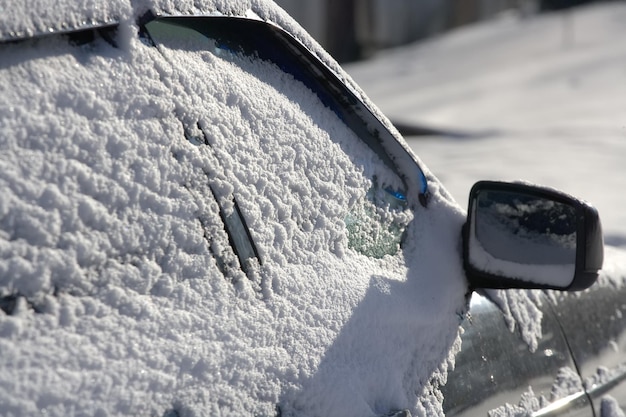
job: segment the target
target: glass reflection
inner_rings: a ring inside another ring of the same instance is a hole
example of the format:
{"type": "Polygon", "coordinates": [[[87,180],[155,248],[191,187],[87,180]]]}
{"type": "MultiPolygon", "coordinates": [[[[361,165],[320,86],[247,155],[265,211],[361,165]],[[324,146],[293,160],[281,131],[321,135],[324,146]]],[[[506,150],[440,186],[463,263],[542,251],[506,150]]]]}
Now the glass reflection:
{"type": "Polygon", "coordinates": [[[574,264],[576,253],[576,215],[574,207],[554,201],[524,194],[496,191],[484,191],[479,193],[477,200],[476,221],[476,237],[485,250],[498,259],[524,264],[574,264]]]}

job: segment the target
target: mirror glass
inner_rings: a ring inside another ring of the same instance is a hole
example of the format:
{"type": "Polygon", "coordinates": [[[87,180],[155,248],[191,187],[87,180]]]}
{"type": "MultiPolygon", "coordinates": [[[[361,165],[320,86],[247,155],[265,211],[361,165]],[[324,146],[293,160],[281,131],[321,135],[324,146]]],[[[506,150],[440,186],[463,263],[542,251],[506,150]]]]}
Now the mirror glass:
{"type": "Polygon", "coordinates": [[[473,267],[490,274],[514,278],[542,285],[565,288],[572,283],[575,272],[577,233],[577,219],[575,207],[540,196],[516,192],[496,190],[481,190],[476,195],[471,207],[472,213],[470,226],[469,261],[473,267]]]}

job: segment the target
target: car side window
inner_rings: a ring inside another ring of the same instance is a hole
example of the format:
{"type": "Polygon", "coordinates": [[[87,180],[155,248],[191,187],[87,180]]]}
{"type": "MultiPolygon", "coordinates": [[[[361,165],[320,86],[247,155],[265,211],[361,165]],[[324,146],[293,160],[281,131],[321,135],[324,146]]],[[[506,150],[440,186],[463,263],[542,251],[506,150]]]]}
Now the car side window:
{"type": "Polygon", "coordinates": [[[260,263],[271,252],[275,258],[296,262],[319,250],[326,250],[337,255],[353,250],[368,257],[378,258],[399,253],[404,231],[413,216],[406,199],[406,185],[383,148],[370,133],[363,130],[364,123],[349,122],[355,117],[344,97],[337,97],[287,50],[276,50],[276,42],[262,30],[248,31],[238,26],[250,21],[255,28],[259,22],[237,19],[181,19],[154,20],[146,25],[149,35],[165,55],[206,81],[192,88],[220,90],[220,95],[200,94],[208,100],[199,107],[209,111],[185,115],[188,125],[196,122],[208,146],[223,170],[224,179],[212,178],[217,200],[224,197],[219,191],[232,185],[236,202],[240,208],[251,238],[259,249],[260,263]],[[222,74],[222,79],[211,79],[214,73],[222,74]],[[220,114],[219,118],[211,118],[210,114],[220,114]],[[214,71],[226,67],[228,71],[214,71]]]}

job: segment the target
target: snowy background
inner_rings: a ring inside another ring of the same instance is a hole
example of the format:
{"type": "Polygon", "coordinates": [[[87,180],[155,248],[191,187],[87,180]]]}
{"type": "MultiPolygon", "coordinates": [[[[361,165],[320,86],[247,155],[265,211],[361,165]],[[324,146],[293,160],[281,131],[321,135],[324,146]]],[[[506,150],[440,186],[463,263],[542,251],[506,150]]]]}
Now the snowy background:
{"type": "Polygon", "coordinates": [[[462,206],[466,208],[469,189],[473,183],[482,179],[522,179],[559,188],[593,203],[600,212],[607,244],[626,245],[626,194],[623,189],[626,173],[626,45],[626,2],[613,2],[582,7],[565,12],[545,14],[524,18],[511,14],[486,22],[459,29],[428,41],[380,53],[373,60],[346,66],[347,70],[389,118],[399,124],[413,124],[446,130],[453,135],[406,137],[411,147],[438,177],[462,206]]]}

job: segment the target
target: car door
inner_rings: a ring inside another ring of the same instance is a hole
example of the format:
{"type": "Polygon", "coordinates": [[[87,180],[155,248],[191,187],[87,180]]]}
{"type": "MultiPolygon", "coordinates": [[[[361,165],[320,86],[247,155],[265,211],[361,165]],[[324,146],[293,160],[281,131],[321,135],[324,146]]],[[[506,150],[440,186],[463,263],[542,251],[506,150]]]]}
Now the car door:
{"type": "Polygon", "coordinates": [[[416,162],[342,82],[332,77],[328,70],[307,61],[306,52],[293,43],[280,41],[271,26],[254,20],[207,18],[165,18],[146,24],[146,28],[173,69],[167,80],[180,95],[179,117],[193,149],[185,151],[189,158],[206,158],[206,178],[225,215],[240,217],[242,242],[249,242],[252,250],[234,248],[247,279],[235,279],[236,290],[263,305],[263,317],[272,321],[265,326],[275,331],[245,351],[254,358],[277,352],[270,363],[259,364],[254,377],[255,391],[263,393],[280,384],[284,387],[276,407],[288,416],[300,410],[315,410],[316,415],[382,415],[394,410],[416,406],[417,388],[448,358],[448,348],[457,337],[457,308],[462,310],[466,285],[456,248],[463,214],[442,201],[429,206],[429,221],[418,221],[427,203],[427,181],[416,162]],[[434,275],[441,278],[429,286],[423,281],[434,275]],[[419,243],[427,250],[416,252],[419,243]]]}
{"type": "MultiPolygon", "coordinates": [[[[469,416],[516,415],[520,413],[538,415],[592,416],[591,406],[580,380],[566,340],[550,303],[543,293],[537,292],[535,320],[540,320],[542,336],[533,350],[523,338],[518,325],[512,332],[499,306],[484,292],[474,292],[471,297],[469,313],[462,325],[463,330],[461,351],[456,358],[456,367],[448,376],[448,381],[444,389],[444,411],[447,416],[469,416]]],[[[514,293],[522,293],[516,290],[507,290],[514,299],[514,293]]]]}

